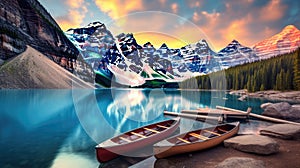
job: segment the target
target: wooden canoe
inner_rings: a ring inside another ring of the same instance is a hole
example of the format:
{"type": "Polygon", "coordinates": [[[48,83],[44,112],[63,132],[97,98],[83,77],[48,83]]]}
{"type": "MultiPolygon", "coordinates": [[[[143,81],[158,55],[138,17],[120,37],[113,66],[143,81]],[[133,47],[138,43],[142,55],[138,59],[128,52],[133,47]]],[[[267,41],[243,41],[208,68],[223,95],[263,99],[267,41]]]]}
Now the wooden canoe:
{"type": "Polygon", "coordinates": [[[202,150],[215,146],[221,143],[226,139],[233,136],[238,133],[239,127],[240,122],[236,122],[232,123],[229,123],[220,125],[213,127],[192,131],[178,135],[172,137],[154,144],[153,148],[155,157],[158,158],[163,158],[174,155],[184,153],[202,150]]]}
{"type": "Polygon", "coordinates": [[[99,162],[106,162],[118,157],[120,155],[135,151],[144,147],[151,145],[164,139],[168,137],[178,128],[180,119],[176,118],[174,119],[168,120],[153,124],[144,126],[127,132],[107,140],[99,144],[95,147],[96,151],[96,155],[99,162]]]}

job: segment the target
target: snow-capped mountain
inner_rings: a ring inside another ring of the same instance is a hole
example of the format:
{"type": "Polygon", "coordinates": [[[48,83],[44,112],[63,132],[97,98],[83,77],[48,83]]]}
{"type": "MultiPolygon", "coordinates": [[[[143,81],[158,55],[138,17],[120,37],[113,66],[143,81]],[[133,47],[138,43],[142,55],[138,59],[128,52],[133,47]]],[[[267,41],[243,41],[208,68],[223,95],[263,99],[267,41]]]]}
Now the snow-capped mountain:
{"type": "Polygon", "coordinates": [[[295,50],[299,47],[300,47],[300,32],[296,27],[292,25],[288,25],[279,33],[254,45],[253,49],[260,58],[261,59],[265,59],[283,54],[291,52],[295,50]]]}
{"type": "Polygon", "coordinates": [[[101,84],[106,83],[106,87],[111,85],[106,82],[115,82],[122,85],[129,86],[150,86],[159,83],[158,87],[162,86],[168,83],[175,83],[194,76],[206,74],[242,64],[260,60],[262,58],[268,58],[274,55],[290,52],[300,46],[299,41],[300,34],[298,29],[293,26],[288,26],[279,34],[258,44],[252,49],[242,45],[236,40],[234,40],[224,48],[217,53],[212,50],[204,39],[192,44],[190,44],[179,49],[174,49],[170,48],[164,43],[157,50],[149,41],[141,46],[137,42],[132,33],[127,34],[123,33],[114,37],[111,32],[107,29],[103,23],[99,22],[94,22],[83,28],[70,29],[65,33],[67,36],[83,54],[85,61],[91,65],[96,73],[96,81],[101,84]]]}
{"type": "Polygon", "coordinates": [[[208,73],[213,70],[213,56],[216,55],[209,47],[205,40],[202,40],[197,43],[186,46],[180,49],[171,49],[164,43],[158,50],[149,42],[141,46],[136,42],[133,34],[127,34],[123,33],[113,37],[110,31],[101,22],[94,22],[83,28],[70,29],[65,33],[70,39],[82,52],[86,61],[90,64],[98,75],[110,79],[114,78],[117,83],[124,85],[137,86],[141,85],[150,80],[162,80],[166,82],[178,82],[195,75],[195,74],[208,73]]]}
{"type": "Polygon", "coordinates": [[[219,67],[218,62],[215,58],[217,54],[213,51],[212,51],[207,42],[204,39],[194,44],[190,44],[180,49],[180,56],[181,54],[190,71],[194,73],[204,73],[204,74],[220,70],[220,65],[219,67]]]}
{"type": "Polygon", "coordinates": [[[237,40],[233,40],[232,42],[228,44],[225,48],[221,49],[218,53],[218,57],[220,60],[223,67],[224,68],[226,68],[230,67],[247,63],[257,60],[257,56],[256,55],[252,49],[248,47],[246,47],[240,44],[237,40]]]}

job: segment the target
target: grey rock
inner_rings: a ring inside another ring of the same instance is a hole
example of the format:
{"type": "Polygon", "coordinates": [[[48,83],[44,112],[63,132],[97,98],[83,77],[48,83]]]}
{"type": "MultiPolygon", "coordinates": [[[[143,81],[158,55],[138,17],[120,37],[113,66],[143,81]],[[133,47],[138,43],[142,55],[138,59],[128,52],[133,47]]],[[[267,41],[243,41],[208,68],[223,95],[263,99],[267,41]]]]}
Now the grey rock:
{"type": "Polygon", "coordinates": [[[247,168],[265,168],[265,163],[263,161],[245,157],[231,157],[226,159],[222,162],[218,164],[215,168],[242,168],[240,167],[247,168]]]}
{"type": "Polygon", "coordinates": [[[242,96],[243,95],[247,95],[248,93],[247,89],[242,89],[244,90],[234,90],[229,92],[229,94],[233,95],[237,95],[242,96]]]}
{"type": "Polygon", "coordinates": [[[269,106],[274,104],[272,103],[264,103],[263,105],[262,103],[260,107],[263,109],[265,109],[269,106]]]}
{"type": "Polygon", "coordinates": [[[261,114],[268,116],[278,118],[283,118],[283,113],[287,113],[291,108],[292,107],[289,103],[285,102],[280,102],[282,103],[277,103],[267,106],[263,113],[261,114]]]}
{"type": "Polygon", "coordinates": [[[228,139],[224,141],[224,146],[226,147],[230,147],[244,152],[260,154],[265,155],[267,155],[279,152],[279,144],[274,140],[268,137],[259,135],[242,135],[244,136],[239,136],[228,139]]]}
{"type": "Polygon", "coordinates": [[[268,116],[276,118],[286,119],[287,120],[300,121],[300,105],[295,105],[291,106],[289,103],[285,102],[280,102],[282,103],[270,104],[264,104],[260,106],[262,107],[266,107],[263,113],[261,114],[268,116]]]}
{"type": "Polygon", "coordinates": [[[291,106],[293,107],[291,108],[296,108],[300,109],[300,104],[296,104],[291,106]]]}
{"type": "Polygon", "coordinates": [[[237,99],[240,101],[245,101],[246,98],[247,100],[248,96],[246,95],[244,95],[239,98],[237,99]]]}
{"type": "Polygon", "coordinates": [[[282,139],[293,139],[300,140],[300,126],[289,124],[275,124],[277,125],[273,125],[260,130],[260,134],[263,135],[271,136],[276,137],[282,139]]]}
{"type": "Polygon", "coordinates": [[[287,114],[283,116],[287,119],[298,120],[300,119],[300,108],[298,107],[292,107],[289,111],[290,112],[284,114],[287,114]]]}

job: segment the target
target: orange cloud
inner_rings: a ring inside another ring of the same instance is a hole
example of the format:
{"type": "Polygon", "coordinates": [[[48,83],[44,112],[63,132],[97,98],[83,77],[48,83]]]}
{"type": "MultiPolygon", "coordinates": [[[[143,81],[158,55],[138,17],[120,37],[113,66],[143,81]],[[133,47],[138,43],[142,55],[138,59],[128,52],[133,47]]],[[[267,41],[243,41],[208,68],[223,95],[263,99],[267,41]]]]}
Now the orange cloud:
{"type": "Polygon", "coordinates": [[[284,12],[286,8],[286,6],[281,4],[280,0],[273,0],[269,2],[268,5],[263,8],[262,9],[260,13],[261,19],[263,21],[276,21],[280,19],[284,16],[284,12]]]}
{"type": "Polygon", "coordinates": [[[133,11],[139,10],[143,10],[144,9],[143,5],[142,0],[133,0],[135,1],[129,0],[94,0],[95,2],[95,3],[100,10],[107,13],[112,19],[116,19],[125,15],[133,11]]]}
{"type": "Polygon", "coordinates": [[[68,0],[64,2],[70,7],[73,8],[80,8],[81,6],[82,4],[83,6],[84,0],[75,0],[77,1],[72,0],[68,0]]]}
{"type": "MultiPolygon", "coordinates": [[[[251,34],[250,27],[251,22],[252,24],[253,19],[251,15],[247,15],[247,16],[243,18],[238,20],[234,20],[231,22],[230,23],[228,27],[221,31],[221,36],[220,41],[226,42],[228,43],[235,39],[242,43],[242,44],[247,45],[253,44],[252,42],[252,38],[253,34],[251,34]]],[[[222,45],[217,43],[216,45],[222,45]]],[[[222,47],[226,47],[224,45],[224,43],[222,47]]]]}
{"type": "Polygon", "coordinates": [[[189,0],[188,3],[189,7],[192,8],[196,8],[200,7],[200,2],[199,1],[189,0]]]}
{"type": "Polygon", "coordinates": [[[80,27],[82,23],[85,16],[82,13],[82,12],[75,10],[69,10],[67,16],[63,17],[61,17],[57,18],[57,22],[58,22],[62,30],[66,31],[67,30],[70,28],[80,27]]]}
{"type": "Polygon", "coordinates": [[[173,3],[172,5],[171,3],[171,8],[173,13],[177,13],[178,11],[178,4],[177,3],[173,3]]]}
{"type": "Polygon", "coordinates": [[[79,0],[75,1],[71,0],[64,1],[68,8],[68,12],[66,15],[62,16],[61,16],[56,19],[61,28],[61,29],[65,31],[69,29],[69,28],[80,27],[83,22],[85,15],[88,11],[87,7],[84,0],[79,0]]]}

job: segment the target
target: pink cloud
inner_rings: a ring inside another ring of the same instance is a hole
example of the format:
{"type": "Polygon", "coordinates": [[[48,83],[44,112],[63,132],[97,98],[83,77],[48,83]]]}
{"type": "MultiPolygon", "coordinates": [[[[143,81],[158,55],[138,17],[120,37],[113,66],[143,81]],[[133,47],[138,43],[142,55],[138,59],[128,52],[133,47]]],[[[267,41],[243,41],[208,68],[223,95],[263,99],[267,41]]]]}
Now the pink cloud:
{"type": "Polygon", "coordinates": [[[281,4],[280,0],[271,0],[273,1],[269,1],[269,3],[265,7],[261,9],[260,14],[261,18],[259,18],[263,21],[275,21],[280,19],[284,16],[285,10],[288,8],[285,5],[281,4]]]}
{"type": "Polygon", "coordinates": [[[196,12],[194,12],[193,15],[193,21],[195,22],[199,22],[200,21],[200,17],[198,13],[196,12]]]}
{"type": "Polygon", "coordinates": [[[191,8],[199,8],[201,5],[199,1],[198,0],[194,1],[196,0],[189,0],[188,2],[187,0],[187,5],[191,8]]]}
{"type": "Polygon", "coordinates": [[[171,3],[171,8],[173,13],[178,13],[178,9],[179,7],[177,3],[173,3],[172,5],[171,3]]]}

